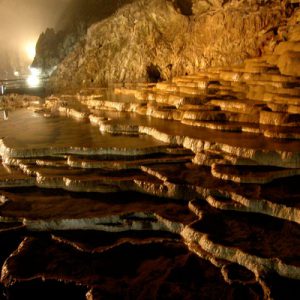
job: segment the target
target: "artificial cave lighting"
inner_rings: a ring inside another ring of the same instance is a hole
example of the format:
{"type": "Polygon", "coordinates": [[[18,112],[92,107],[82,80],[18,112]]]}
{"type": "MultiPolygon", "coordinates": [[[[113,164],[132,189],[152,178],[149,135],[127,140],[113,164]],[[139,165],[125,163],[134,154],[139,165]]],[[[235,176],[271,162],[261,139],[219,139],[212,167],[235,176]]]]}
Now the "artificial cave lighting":
{"type": "Polygon", "coordinates": [[[41,82],[40,75],[41,77],[41,70],[36,68],[29,68],[31,74],[28,77],[26,81],[28,86],[31,88],[35,88],[40,86],[41,82]]]}
{"type": "Polygon", "coordinates": [[[300,299],[300,0],[275,1],[140,0],[0,0],[1,29],[0,46],[0,300],[74,300],[129,299],[290,300],[300,299]]]}
{"type": "Polygon", "coordinates": [[[29,69],[32,75],[36,76],[40,76],[41,74],[41,69],[37,68],[32,68],[30,67],[29,69]]]}
{"type": "Polygon", "coordinates": [[[34,59],[36,52],[36,42],[34,41],[30,41],[25,44],[25,50],[27,58],[31,61],[34,59]]]}

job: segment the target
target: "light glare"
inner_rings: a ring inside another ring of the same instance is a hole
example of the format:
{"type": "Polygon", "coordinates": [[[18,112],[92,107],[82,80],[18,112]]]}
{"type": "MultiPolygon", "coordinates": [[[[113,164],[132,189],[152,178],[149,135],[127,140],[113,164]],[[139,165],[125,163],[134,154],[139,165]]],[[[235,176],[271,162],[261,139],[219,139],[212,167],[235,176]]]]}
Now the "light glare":
{"type": "Polygon", "coordinates": [[[27,82],[28,86],[34,88],[34,87],[38,87],[40,83],[40,79],[34,75],[30,75],[27,79],[27,82]]]}
{"type": "Polygon", "coordinates": [[[36,43],[34,42],[29,42],[27,43],[26,43],[25,47],[25,51],[27,56],[30,61],[32,61],[34,58],[36,54],[36,48],[35,50],[36,43]]]}
{"type": "Polygon", "coordinates": [[[29,68],[29,69],[31,73],[27,79],[27,85],[32,88],[35,88],[40,86],[41,80],[40,81],[41,70],[36,68],[29,68]]]}
{"type": "Polygon", "coordinates": [[[41,69],[37,68],[29,68],[32,75],[36,76],[40,76],[41,74],[41,69]]]}

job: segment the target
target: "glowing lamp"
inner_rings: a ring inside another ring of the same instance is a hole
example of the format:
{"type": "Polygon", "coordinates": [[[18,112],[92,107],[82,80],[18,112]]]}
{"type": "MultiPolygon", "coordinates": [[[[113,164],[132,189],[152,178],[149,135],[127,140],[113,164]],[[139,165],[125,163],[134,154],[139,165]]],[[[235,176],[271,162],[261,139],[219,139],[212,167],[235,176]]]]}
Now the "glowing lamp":
{"type": "Polygon", "coordinates": [[[34,58],[36,54],[36,48],[35,50],[36,43],[34,42],[29,42],[25,44],[25,51],[28,58],[28,59],[32,61],[34,58]]]}
{"type": "Polygon", "coordinates": [[[28,86],[34,88],[34,87],[38,87],[40,84],[40,80],[39,78],[32,75],[31,75],[27,78],[27,82],[28,86]]]}
{"type": "Polygon", "coordinates": [[[31,73],[31,75],[29,75],[26,81],[28,86],[32,88],[35,88],[40,86],[41,82],[40,78],[41,72],[41,70],[36,68],[29,68],[31,73]]]}

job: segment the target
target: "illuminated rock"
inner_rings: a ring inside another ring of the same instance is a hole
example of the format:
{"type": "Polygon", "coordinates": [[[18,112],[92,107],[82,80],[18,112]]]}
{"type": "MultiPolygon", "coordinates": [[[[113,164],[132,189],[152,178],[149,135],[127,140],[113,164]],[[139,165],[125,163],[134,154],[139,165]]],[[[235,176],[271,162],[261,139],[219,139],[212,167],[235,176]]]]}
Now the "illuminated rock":
{"type": "MultiPolygon", "coordinates": [[[[114,84],[108,88],[83,88],[48,97],[43,106],[34,101],[24,99],[16,101],[15,107],[30,108],[10,111],[8,120],[0,120],[0,152],[3,164],[0,173],[0,241],[7,241],[8,248],[0,251],[2,270],[1,282],[12,296],[23,290],[34,295],[40,287],[45,295],[48,287],[61,286],[72,295],[78,290],[73,286],[80,285],[80,293],[87,294],[87,299],[120,298],[172,298],[184,295],[192,299],[206,296],[210,299],[219,299],[222,286],[222,297],[230,299],[289,299],[286,289],[291,291],[293,298],[298,298],[300,273],[298,255],[299,251],[300,197],[299,185],[300,151],[300,112],[299,91],[300,83],[296,65],[280,64],[289,58],[289,50],[298,51],[298,28],[290,23],[295,21],[295,4],[290,3],[291,11],[280,28],[263,33],[269,41],[259,50],[268,52],[260,57],[248,59],[238,66],[212,67],[184,76],[166,73],[166,56],[157,48],[163,67],[152,57],[148,75],[165,76],[168,80],[157,84],[139,83],[114,84]]],[[[138,55],[123,60],[115,53],[119,67],[103,71],[96,68],[93,38],[102,39],[102,26],[113,31],[115,22],[122,16],[119,11],[110,19],[92,26],[86,41],[90,57],[83,61],[78,73],[97,69],[100,78],[93,78],[97,84],[114,70],[115,77],[130,78],[127,67],[140,79],[145,66],[138,55]],[[120,65],[123,74],[117,73],[120,65]],[[138,61],[139,70],[134,69],[138,61]]],[[[188,17],[182,1],[170,1],[167,5],[164,1],[158,5],[163,9],[151,17],[163,16],[166,6],[174,18],[185,24],[194,20],[206,24],[208,18],[217,18],[221,24],[234,22],[233,3],[218,1],[194,4],[193,11],[212,9],[210,16],[205,15],[188,17]],[[219,17],[222,11],[228,19],[219,17]]],[[[261,27],[265,20],[261,15],[267,15],[271,23],[278,21],[279,6],[273,11],[275,1],[262,7],[251,8],[246,18],[250,23],[242,28],[261,27]],[[257,19],[251,20],[255,10],[257,19]]],[[[229,51],[226,62],[241,60],[231,48],[231,42],[222,45],[224,53],[214,54],[219,38],[214,38],[215,43],[205,57],[213,55],[218,62],[229,51]]],[[[65,59],[64,66],[75,79],[77,75],[66,66],[76,63],[77,48],[71,57],[65,59]]],[[[120,11],[140,17],[133,3],[120,11]]],[[[137,20],[134,37],[144,25],[137,20]]],[[[60,68],[53,81],[66,74],[60,68]]],[[[187,57],[184,61],[185,68],[192,68],[187,57]]],[[[122,29],[127,20],[122,19],[117,25],[122,29]]],[[[67,75],[61,84],[73,82],[67,75]]],[[[151,0],[148,5],[150,13],[153,3],[159,3],[151,0]]],[[[199,42],[190,40],[191,49],[199,42]]],[[[179,63],[173,70],[183,71],[179,63]]],[[[173,27],[178,29],[178,36],[185,27],[173,27]]],[[[4,102],[12,109],[12,100],[4,102]]],[[[250,40],[247,49],[254,50],[250,40]]],[[[222,38],[230,34],[223,31],[222,38]]],[[[112,60],[104,66],[110,68],[112,60]]],[[[199,41],[206,38],[199,35],[199,41]]],[[[241,9],[240,2],[235,7],[241,9]]]]}
{"type": "MultiPolygon", "coordinates": [[[[167,80],[186,73],[191,74],[209,66],[223,66],[242,63],[245,58],[257,56],[263,51],[272,50],[280,38],[272,31],[265,28],[276,28],[286,23],[286,9],[276,1],[266,3],[259,1],[249,3],[232,1],[215,1],[214,2],[193,0],[164,1],[153,0],[140,2],[134,1],[125,5],[109,18],[96,22],[88,28],[84,40],[66,49],[63,53],[68,53],[63,61],[59,64],[51,81],[51,86],[57,89],[84,86],[97,86],[113,82],[134,82],[167,80]],[[184,13],[178,7],[188,7],[189,15],[184,13]]],[[[165,84],[164,89],[170,91],[179,91],[183,93],[195,94],[206,85],[199,80],[199,85],[185,85],[177,86],[165,84]]],[[[36,64],[42,64],[43,58],[47,66],[53,61],[52,55],[39,50],[36,59],[36,64]]],[[[239,80],[239,71],[231,72],[221,74],[222,80],[239,80]]],[[[269,66],[257,65],[252,65],[246,68],[255,73],[267,70],[269,66]]],[[[74,42],[74,35],[71,31],[70,38],[74,42]]],[[[115,7],[113,2],[111,8],[115,7]]]]}
{"type": "MultiPolygon", "coordinates": [[[[297,259],[293,260],[294,254],[292,254],[295,237],[298,235],[299,225],[291,222],[284,221],[269,217],[263,217],[263,219],[268,221],[268,225],[262,220],[260,215],[235,212],[224,212],[220,213],[204,215],[202,219],[194,224],[182,234],[189,240],[193,239],[197,241],[203,249],[220,259],[225,259],[244,266],[252,271],[258,276],[267,270],[271,270],[285,277],[299,280],[299,267],[297,259]],[[274,247],[274,243],[278,243],[278,245],[286,245],[286,248],[278,247],[274,247]],[[251,235],[254,239],[254,243],[251,243],[251,235]],[[197,235],[193,236],[192,231],[195,231],[197,235]],[[234,214],[235,218],[230,218],[231,214],[234,214]],[[244,239],[244,242],[239,239],[244,239]]],[[[299,244],[296,248],[298,252],[299,244]]]]}

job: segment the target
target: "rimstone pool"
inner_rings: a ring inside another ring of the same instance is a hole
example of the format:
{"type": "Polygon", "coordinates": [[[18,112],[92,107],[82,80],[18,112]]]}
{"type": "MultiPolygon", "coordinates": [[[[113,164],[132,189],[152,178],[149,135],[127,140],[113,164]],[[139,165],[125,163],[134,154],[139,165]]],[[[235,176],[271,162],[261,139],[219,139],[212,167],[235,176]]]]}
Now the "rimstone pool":
{"type": "MultiPolygon", "coordinates": [[[[1,285],[2,293],[13,299],[52,299],[56,297],[75,299],[99,299],[106,294],[109,299],[129,298],[170,299],[179,293],[187,295],[187,299],[198,299],[204,293],[209,294],[209,299],[261,299],[267,295],[282,295],[287,288],[297,295],[300,276],[299,252],[300,248],[299,180],[300,176],[300,147],[298,121],[293,119],[288,126],[275,126],[265,112],[266,104],[253,100],[241,101],[237,96],[231,100],[214,86],[195,94],[169,92],[171,83],[117,89],[112,90],[87,90],[69,95],[50,96],[42,103],[14,95],[9,109],[8,120],[0,119],[0,151],[2,163],[0,169],[0,234],[1,285]],[[246,114],[242,105],[251,106],[250,113],[246,114]]],[[[200,74],[189,81],[204,80],[200,74]]]]}

